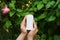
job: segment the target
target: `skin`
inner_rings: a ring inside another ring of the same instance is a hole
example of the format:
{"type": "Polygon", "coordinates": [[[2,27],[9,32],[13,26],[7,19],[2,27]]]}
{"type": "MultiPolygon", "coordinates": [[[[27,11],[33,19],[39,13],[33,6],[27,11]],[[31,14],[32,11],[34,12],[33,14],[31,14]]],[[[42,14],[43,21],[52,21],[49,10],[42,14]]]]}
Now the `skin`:
{"type": "Polygon", "coordinates": [[[27,34],[27,40],[33,40],[33,38],[38,31],[37,26],[37,25],[34,20],[33,25],[34,26],[33,30],[32,30],[28,32],[27,33],[26,26],[26,17],[24,17],[23,21],[22,21],[20,29],[21,29],[21,33],[16,40],[24,40],[24,39],[27,34]]]}
{"type": "Polygon", "coordinates": [[[27,38],[29,40],[33,40],[34,37],[38,31],[36,23],[34,21],[34,26],[33,30],[32,30],[28,33],[27,38]]]}
{"type": "Polygon", "coordinates": [[[27,33],[25,25],[25,19],[27,18],[24,17],[23,21],[22,21],[20,29],[21,29],[21,33],[16,40],[24,40],[25,37],[27,33]]]}

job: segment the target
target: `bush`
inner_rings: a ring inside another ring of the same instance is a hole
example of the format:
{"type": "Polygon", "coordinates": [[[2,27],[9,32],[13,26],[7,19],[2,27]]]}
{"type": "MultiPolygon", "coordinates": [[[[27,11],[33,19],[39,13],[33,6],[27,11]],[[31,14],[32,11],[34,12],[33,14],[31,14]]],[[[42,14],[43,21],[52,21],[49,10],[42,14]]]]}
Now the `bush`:
{"type": "Polygon", "coordinates": [[[57,36],[60,35],[60,0],[0,0],[0,40],[9,40],[9,39],[12,40],[12,39],[15,40],[20,33],[20,24],[23,19],[23,18],[26,14],[33,14],[35,18],[35,20],[37,23],[38,24],[38,30],[39,30],[38,32],[37,35],[39,35],[40,38],[39,40],[59,40],[60,38],[57,38],[60,37],[60,36],[57,36]],[[2,14],[1,10],[4,7],[4,4],[7,4],[10,9],[12,10],[8,14],[2,14]],[[55,36],[56,35],[56,36],[55,36]],[[55,37],[56,37],[56,38],[55,37]],[[4,39],[3,39],[4,38],[4,39]]]}

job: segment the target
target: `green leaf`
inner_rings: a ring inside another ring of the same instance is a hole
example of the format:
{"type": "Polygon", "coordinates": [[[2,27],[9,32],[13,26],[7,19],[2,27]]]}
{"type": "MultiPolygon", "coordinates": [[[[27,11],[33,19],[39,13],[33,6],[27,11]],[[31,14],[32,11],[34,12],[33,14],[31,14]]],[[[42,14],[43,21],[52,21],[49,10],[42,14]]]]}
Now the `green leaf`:
{"type": "Polygon", "coordinates": [[[52,29],[48,29],[48,33],[50,36],[53,32],[52,31],[52,29]]]}
{"type": "Polygon", "coordinates": [[[46,36],[47,35],[43,34],[42,33],[41,40],[46,40],[46,36]]]}
{"type": "Polygon", "coordinates": [[[11,9],[12,11],[14,9],[15,11],[15,7],[14,2],[11,2],[9,5],[9,6],[11,9]]]}
{"type": "Polygon", "coordinates": [[[44,1],[42,2],[46,4],[49,0],[41,0],[44,1]]]}
{"type": "Polygon", "coordinates": [[[21,20],[21,18],[14,19],[16,20],[15,23],[16,21],[16,25],[20,24],[21,20]]]}
{"type": "Polygon", "coordinates": [[[55,3],[55,1],[50,1],[52,2],[48,2],[46,5],[46,8],[48,8],[52,7],[55,3]]]}
{"type": "Polygon", "coordinates": [[[11,25],[11,21],[7,20],[4,26],[5,27],[8,29],[12,24],[11,25]]]}
{"type": "Polygon", "coordinates": [[[33,7],[29,9],[29,11],[33,11],[36,12],[37,10],[37,8],[35,7],[33,7]]]}
{"type": "Polygon", "coordinates": [[[58,19],[57,20],[57,25],[60,25],[60,18],[58,19]]]}
{"type": "Polygon", "coordinates": [[[13,0],[11,2],[11,3],[15,3],[17,1],[13,0]]]}
{"type": "Polygon", "coordinates": [[[58,6],[59,10],[60,8],[60,3],[58,6]]]}
{"type": "Polygon", "coordinates": [[[29,11],[33,11],[35,9],[31,8],[30,7],[29,11]]]}
{"type": "Polygon", "coordinates": [[[17,11],[16,15],[19,17],[20,17],[23,11],[22,9],[18,9],[15,11],[17,11]]]}
{"type": "Polygon", "coordinates": [[[36,6],[35,8],[32,9],[36,12],[37,10],[36,6]]]}
{"type": "Polygon", "coordinates": [[[53,21],[57,18],[54,16],[50,16],[47,20],[48,22],[53,21]]]}
{"type": "Polygon", "coordinates": [[[17,8],[17,12],[22,12],[24,10],[18,9],[17,8]]]}
{"type": "Polygon", "coordinates": [[[56,16],[59,17],[60,17],[60,10],[57,9],[56,12],[56,16]]]}
{"type": "Polygon", "coordinates": [[[33,7],[37,5],[39,2],[40,1],[35,1],[33,5],[33,7]]]}
{"type": "Polygon", "coordinates": [[[18,13],[16,14],[19,18],[20,17],[22,13],[18,13]]]}
{"type": "Polygon", "coordinates": [[[52,40],[53,38],[54,37],[49,36],[48,40],[52,40]]]}
{"type": "Polygon", "coordinates": [[[20,15],[22,16],[24,16],[31,13],[29,12],[25,12],[20,15]]]}
{"type": "Polygon", "coordinates": [[[16,13],[13,11],[11,11],[9,14],[10,18],[11,17],[16,13]]]}
{"type": "Polygon", "coordinates": [[[43,8],[44,6],[45,5],[41,2],[40,1],[37,5],[37,9],[39,10],[43,8]]]}
{"type": "Polygon", "coordinates": [[[52,7],[54,8],[59,4],[60,0],[57,0],[54,6],[52,7]]]}
{"type": "Polygon", "coordinates": [[[45,18],[46,17],[46,13],[45,15],[44,13],[40,15],[36,18],[34,19],[37,21],[38,21],[45,18]]]}
{"type": "Polygon", "coordinates": [[[46,38],[46,35],[44,34],[42,34],[41,38],[46,38]]]}
{"type": "Polygon", "coordinates": [[[60,35],[54,35],[54,40],[60,40],[60,35]]]}

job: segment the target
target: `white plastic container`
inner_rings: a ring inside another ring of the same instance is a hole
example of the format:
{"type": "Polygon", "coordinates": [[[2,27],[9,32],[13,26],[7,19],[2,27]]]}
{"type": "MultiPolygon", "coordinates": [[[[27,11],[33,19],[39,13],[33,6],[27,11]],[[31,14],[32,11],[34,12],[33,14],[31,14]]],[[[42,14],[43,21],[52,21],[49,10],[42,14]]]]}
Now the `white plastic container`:
{"type": "Polygon", "coordinates": [[[27,15],[26,16],[26,30],[32,30],[33,28],[33,19],[34,21],[33,15],[29,14],[27,15]]]}

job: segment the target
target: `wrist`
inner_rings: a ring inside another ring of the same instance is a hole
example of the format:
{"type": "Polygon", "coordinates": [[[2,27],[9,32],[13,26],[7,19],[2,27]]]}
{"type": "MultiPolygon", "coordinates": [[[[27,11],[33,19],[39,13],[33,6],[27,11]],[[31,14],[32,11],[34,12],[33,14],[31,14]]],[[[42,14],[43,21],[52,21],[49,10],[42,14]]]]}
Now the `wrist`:
{"type": "Polygon", "coordinates": [[[20,33],[26,35],[28,33],[26,32],[22,32],[20,33]]]}
{"type": "Polygon", "coordinates": [[[27,36],[28,40],[33,40],[33,37],[31,36],[27,36]]]}
{"type": "Polygon", "coordinates": [[[21,33],[16,40],[24,40],[24,39],[26,35],[27,34],[21,33]]]}
{"type": "Polygon", "coordinates": [[[25,33],[21,33],[21,35],[26,36],[26,34],[25,33]]]}

